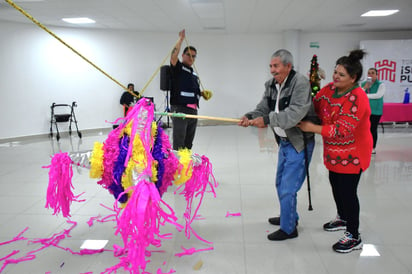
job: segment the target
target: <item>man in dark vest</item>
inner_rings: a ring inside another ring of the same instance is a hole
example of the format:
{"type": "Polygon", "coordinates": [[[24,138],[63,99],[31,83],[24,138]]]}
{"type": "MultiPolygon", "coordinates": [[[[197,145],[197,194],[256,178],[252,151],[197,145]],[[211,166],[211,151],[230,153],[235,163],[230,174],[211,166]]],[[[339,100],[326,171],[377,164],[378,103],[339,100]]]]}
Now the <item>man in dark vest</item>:
{"type": "MultiPolygon", "coordinates": [[[[179,31],[179,39],[172,52],[170,60],[171,90],[170,104],[172,112],[197,115],[199,106],[199,100],[202,95],[206,99],[208,99],[200,89],[199,83],[199,79],[192,67],[196,57],[197,51],[194,47],[189,46],[184,49],[181,57],[182,61],[179,60],[178,55],[180,51],[182,43],[185,37],[185,30],[179,31]]],[[[176,150],[185,148],[190,149],[192,148],[197,125],[197,119],[176,117],[172,117],[173,127],[173,149],[176,150]]]]}

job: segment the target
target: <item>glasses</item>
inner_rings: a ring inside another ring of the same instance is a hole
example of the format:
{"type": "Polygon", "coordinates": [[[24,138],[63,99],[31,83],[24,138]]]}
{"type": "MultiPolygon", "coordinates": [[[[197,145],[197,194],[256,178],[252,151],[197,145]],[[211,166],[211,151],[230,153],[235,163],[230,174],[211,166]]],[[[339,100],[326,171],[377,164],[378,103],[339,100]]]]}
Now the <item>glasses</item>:
{"type": "Polygon", "coordinates": [[[195,57],[196,59],[196,55],[192,55],[188,53],[186,53],[186,55],[194,59],[195,57]]]}

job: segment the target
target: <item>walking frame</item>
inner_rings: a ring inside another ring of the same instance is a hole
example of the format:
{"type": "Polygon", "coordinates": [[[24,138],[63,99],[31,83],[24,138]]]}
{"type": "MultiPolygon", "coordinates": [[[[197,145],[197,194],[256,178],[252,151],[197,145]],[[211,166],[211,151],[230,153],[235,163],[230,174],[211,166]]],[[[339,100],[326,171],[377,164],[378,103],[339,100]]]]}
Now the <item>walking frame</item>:
{"type": "Polygon", "coordinates": [[[74,107],[78,107],[77,106],[76,102],[72,102],[72,104],[71,105],[67,104],[59,104],[53,103],[51,106],[50,130],[50,134],[49,137],[53,138],[53,124],[54,124],[57,132],[56,137],[57,141],[59,141],[60,137],[60,133],[58,127],[58,123],[69,122],[69,133],[71,136],[71,126],[73,121],[75,124],[77,133],[79,138],[82,138],[82,135],[78,128],[76,117],[74,111],[74,107]],[[71,112],[69,113],[56,113],[56,108],[60,108],[62,111],[67,110],[71,112]]]}

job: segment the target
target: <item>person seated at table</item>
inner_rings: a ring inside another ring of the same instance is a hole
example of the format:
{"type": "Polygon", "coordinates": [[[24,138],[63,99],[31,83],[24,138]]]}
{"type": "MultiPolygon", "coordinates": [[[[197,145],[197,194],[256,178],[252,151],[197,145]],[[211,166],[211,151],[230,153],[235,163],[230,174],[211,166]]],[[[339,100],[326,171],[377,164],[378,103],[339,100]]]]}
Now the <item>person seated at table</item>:
{"type": "Polygon", "coordinates": [[[125,117],[130,107],[134,105],[140,98],[140,93],[134,90],[134,85],[133,83],[129,83],[127,87],[128,89],[128,91],[124,91],[120,99],[120,103],[124,108],[124,115],[125,117]],[[136,96],[132,95],[135,94],[136,96]]]}
{"type": "Polygon", "coordinates": [[[383,113],[383,97],[386,90],[385,84],[378,80],[378,70],[375,68],[369,68],[367,75],[368,76],[367,81],[362,82],[362,87],[366,92],[369,100],[371,111],[370,122],[371,126],[370,129],[373,139],[373,147],[372,154],[376,153],[376,147],[378,136],[378,128],[379,122],[383,113]]]}

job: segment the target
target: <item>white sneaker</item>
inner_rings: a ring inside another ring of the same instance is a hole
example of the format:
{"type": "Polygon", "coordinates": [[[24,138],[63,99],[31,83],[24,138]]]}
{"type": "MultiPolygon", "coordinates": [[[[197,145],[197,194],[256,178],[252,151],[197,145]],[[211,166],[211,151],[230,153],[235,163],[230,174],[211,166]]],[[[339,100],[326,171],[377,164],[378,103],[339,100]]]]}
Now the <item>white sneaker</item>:
{"type": "Polygon", "coordinates": [[[376,154],[376,150],[374,148],[372,151],[372,154],[376,154]]]}

